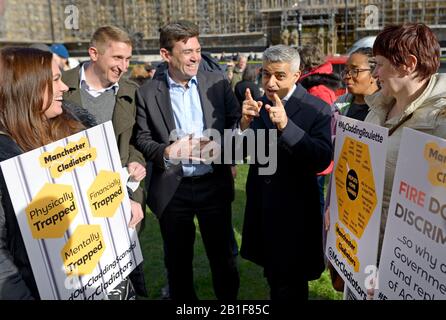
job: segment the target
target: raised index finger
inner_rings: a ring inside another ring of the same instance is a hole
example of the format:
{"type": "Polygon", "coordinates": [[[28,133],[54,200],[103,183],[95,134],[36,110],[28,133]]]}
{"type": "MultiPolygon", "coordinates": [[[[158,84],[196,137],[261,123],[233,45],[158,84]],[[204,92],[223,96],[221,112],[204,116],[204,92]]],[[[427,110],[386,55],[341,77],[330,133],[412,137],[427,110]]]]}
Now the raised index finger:
{"type": "Polygon", "coordinates": [[[283,104],[281,100],[277,94],[278,93],[274,93],[275,107],[282,107],[283,109],[283,104]]]}
{"type": "Polygon", "coordinates": [[[249,88],[246,88],[245,95],[245,99],[248,100],[254,100],[252,97],[251,93],[249,88]]]}

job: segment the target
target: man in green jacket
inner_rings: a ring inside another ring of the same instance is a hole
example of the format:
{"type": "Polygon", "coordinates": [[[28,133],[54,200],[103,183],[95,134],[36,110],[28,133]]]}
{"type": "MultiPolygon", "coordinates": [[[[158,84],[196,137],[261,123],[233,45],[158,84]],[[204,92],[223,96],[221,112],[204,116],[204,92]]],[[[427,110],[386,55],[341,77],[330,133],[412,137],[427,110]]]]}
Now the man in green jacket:
{"type": "MultiPolygon", "coordinates": [[[[63,73],[63,80],[70,89],[63,96],[64,100],[80,105],[94,115],[98,124],[111,120],[113,124],[121,160],[123,166],[127,166],[129,172],[135,180],[141,181],[145,176],[145,160],[141,153],[134,148],[131,139],[136,115],[135,98],[136,84],[121,77],[127,71],[132,52],[132,42],[127,33],[117,27],[106,26],[97,29],[92,38],[89,50],[90,60],[73,69],[63,73]]],[[[136,190],[132,197],[144,207],[142,187],[136,190]]]]}
{"type": "MultiPolygon", "coordinates": [[[[135,149],[131,141],[136,116],[135,93],[138,85],[122,77],[128,68],[132,53],[132,41],[126,32],[114,26],[105,26],[97,29],[92,37],[88,51],[91,60],[71,70],[64,72],[62,77],[69,89],[63,96],[64,100],[80,105],[94,116],[98,124],[111,120],[113,125],[122,165],[126,166],[132,178],[137,181],[143,180],[146,174],[145,161],[141,153],[135,149]]],[[[131,196],[132,214],[136,211],[142,215],[145,210],[141,210],[140,204],[145,209],[144,193],[143,188],[139,187],[131,196]]],[[[138,275],[134,277],[135,271],[131,275],[132,283],[137,294],[147,296],[144,282],[141,270],[138,275]]],[[[109,299],[127,299],[129,281],[123,281],[124,288],[114,297],[109,294],[109,299]]]]}

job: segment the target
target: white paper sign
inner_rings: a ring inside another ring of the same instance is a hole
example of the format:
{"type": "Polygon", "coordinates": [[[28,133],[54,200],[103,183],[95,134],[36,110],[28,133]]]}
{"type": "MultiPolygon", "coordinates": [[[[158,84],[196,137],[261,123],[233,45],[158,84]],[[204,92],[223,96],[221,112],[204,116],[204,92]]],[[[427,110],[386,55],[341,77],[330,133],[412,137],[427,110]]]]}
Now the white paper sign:
{"type": "Polygon", "coordinates": [[[111,290],[123,280],[143,260],[136,231],[127,227],[131,216],[130,205],[117,146],[111,121],[3,162],[1,165],[25,244],[41,299],[104,299],[111,290]]]}
{"type": "Polygon", "coordinates": [[[446,140],[422,133],[408,128],[404,128],[398,156],[397,166],[394,180],[379,269],[379,288],[374,299],[423,300],[446,300],[446,140]]]}
{"type": "Polygon", "coordinates": [[[330,228],[327,235],[326,254],[330,262],[342,277],[356,299],[367,299],[365,280],[370,273],[376,272],[377,253],[379,229],[381,212],[388,129],[346,117],[340,116],[337,120],[335,150],[335,163],[333,172],[330,199],[330,228]]]}

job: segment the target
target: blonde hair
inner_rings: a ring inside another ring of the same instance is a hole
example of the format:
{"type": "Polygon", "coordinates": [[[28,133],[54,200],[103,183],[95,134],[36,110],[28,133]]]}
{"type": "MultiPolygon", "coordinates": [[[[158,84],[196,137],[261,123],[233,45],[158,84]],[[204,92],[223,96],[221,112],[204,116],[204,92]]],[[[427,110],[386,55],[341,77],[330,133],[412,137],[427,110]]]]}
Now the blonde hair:
{"type": "Polygon", "coordinates": [[[104,52],[109,42],[121,42],[125,43],[130,46],[133,47],[132,39],[130,37],[127,32],[117,27],[113,26],[104,26],[97,29],[93,35],[90,43],[90,47],[96,47],[100,54],[104,52]]]}
{"type": "Polygon", "coordinates": [[[140,64],[141,65],[135,65],[132,69],[131,74],[129,78],[133,81],[140,85],[142,85],[145,81],[145,80],[150,78],[150,75],[148,71],[146,70],[144,65],[140,64]]]}
{"type": "Polygon", "coordinates": [[[141,65],[135,65],[132,69],[131,73],[130,78],[145,78],[149,77],[149,72],[146,70],[144,65],[140,64],[141,65]]]}

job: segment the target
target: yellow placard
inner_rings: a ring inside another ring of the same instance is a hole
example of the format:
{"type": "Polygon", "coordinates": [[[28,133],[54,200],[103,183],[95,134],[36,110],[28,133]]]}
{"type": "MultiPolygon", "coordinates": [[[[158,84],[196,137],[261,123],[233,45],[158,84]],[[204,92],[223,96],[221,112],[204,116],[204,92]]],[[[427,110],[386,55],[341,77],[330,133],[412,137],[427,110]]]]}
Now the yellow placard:
{"type": "Polygon", "coordinates": [[[430,142],[425,145],[424,152],[424,157],[428,162],[429,166],[428,177],[429,182],[434,186],[441,186],[446,188],[446,149],[441,149],[435,142],[430,142]]]}
{"type": "Polygon", "coordinates": [[[336,222],[335,228],[336,240],[336,249],[340,252],[347,262],[349,264],[353,267],[355,272],[359,272],[360,265],[359,260],[357,256],[358,249],[358,245],[356,241],[336,222]]]}
{"type": "Polygon", "coordinates": [[[33,199],[29,205],[25,209],[26,214],[33,238],[37,239],[48,238],[57,238],[62,237],[72,220],[74,219],[78,212],[78,207],[77,202],[74,196],[73,188],[69,185],[53,184],[46,183],[33,199]]]}
{"type": "Polygon", "coordinates": [[[79,141],[69,143],[64,147],[58,147],[52,152],[43,152],[39,158],[40,166],[50,169],[50,173],[53,178],[58,178],[65,172],[72,172],[76,167],[85,165],[89,161],[94,161],[96,158],[96,148],[90,148],[89,142],[86,137],[82,137],[79,141]]]}
{"type": "Polygon", "coordinates": [[[106,248],[101,229],[99,225],[82,225],[77,227],[75,231],[61,251],[62,260],[64,264],[65,271],[67,275],[84,275],[92,273],[102,255],[106,248]]]}
{"type": "Polygon", "coordinates": [[[124,198],[124,194],[121,179],[119,174],[111,171],[100,171],[93,183],[88,190],[88,199],[92,213],[94,217],[112,217],[124,198]]]}
{"type": "Polygon", "coordinates": [[[377,204],[377,198],[368,145],[346,136],[335,171],[335,181],[338,204],[338,210],[339,218],[343,223],[356,237],[361,238],[363,233],[366,228],[368,223],[377,204]]]}

